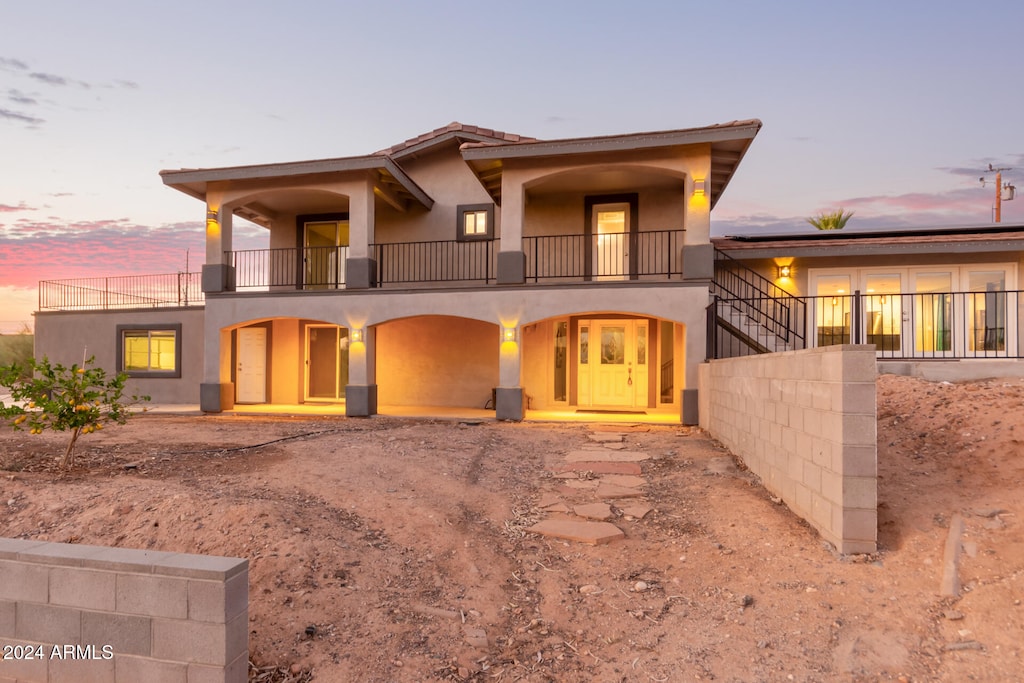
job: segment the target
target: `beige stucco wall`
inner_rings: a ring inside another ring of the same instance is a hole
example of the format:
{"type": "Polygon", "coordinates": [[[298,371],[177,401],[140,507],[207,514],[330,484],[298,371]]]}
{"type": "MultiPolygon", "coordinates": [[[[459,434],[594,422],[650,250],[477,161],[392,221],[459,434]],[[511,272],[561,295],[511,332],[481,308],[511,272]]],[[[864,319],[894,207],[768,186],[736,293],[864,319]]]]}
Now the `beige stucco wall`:
{"type": "Polygon", "coordinates": [[[84,356],[95,356],[95,366],[105,369],[109,373],[115,372],[116,356],[118,343],[117,325],[137,325],[141,327],[182,324],[181,373],[181,378],[130,378],[126,385],[128,394],[149,395],[154,403],[197,403],[204,359],[204,307],[187,308],[165,308],[141,310],[123,310],[37,313],[35,320],[35,355],[40,358],[46,356],[53,362],[68,366],[74,363],[81,364],[84,356]]]}
{"type": "Polygon", "coordinates": [[[700,366],[700,424],[742,460],[766,487],[817,530],[842,553],[874,552],[877,547],[877,513],[876,372],[874,346],[845,345],[714,361],[700,366]]]}
{"type": "Polygon", "coordinates": [[[382,405],[404,405],[451,406],[483,408],[491,397],[491,390],[498,386],[498,352],[499,328],[496,324],[455,317],[427,316],[396,320],[379,325],[376,330],[378,402],[382,405]]]}

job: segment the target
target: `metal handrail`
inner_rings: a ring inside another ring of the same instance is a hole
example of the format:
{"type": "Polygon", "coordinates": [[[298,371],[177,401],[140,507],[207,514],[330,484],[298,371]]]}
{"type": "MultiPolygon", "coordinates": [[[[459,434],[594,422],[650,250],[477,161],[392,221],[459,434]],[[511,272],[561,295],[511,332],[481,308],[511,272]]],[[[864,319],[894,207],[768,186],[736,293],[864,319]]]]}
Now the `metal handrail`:
{"type": "Polygon", "coordinates": [[[658,230],[604,234],[598,235],[591,233],[524,236],[522,240],[526,263],[526,280],[536,282],[551,279],[615,280],[634,279],[644,276],[674,277],[682,274],[683,230],[658,230]]]}
{"type": "Polygon", "coordinates": [[[201,288],[201,274],[194,272],[181,272],[177,273],[136,275],[39,281],[38,289],[38,305],[40,311],[99,310],[130,308],[185,307],[204,305],[204,294],[201,288]]]}

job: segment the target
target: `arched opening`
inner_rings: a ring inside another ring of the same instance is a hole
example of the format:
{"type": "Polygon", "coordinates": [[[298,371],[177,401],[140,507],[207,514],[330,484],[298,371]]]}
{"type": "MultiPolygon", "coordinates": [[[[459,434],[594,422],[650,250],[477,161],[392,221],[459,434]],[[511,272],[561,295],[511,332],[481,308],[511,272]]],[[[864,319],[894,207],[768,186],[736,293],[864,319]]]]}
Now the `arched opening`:
{"type": "Polygon", "coordinates": [[[392,320],[376,325],[376,377],[380,409],[383,414],[391,407],[451,407],[481,409],[492,407],[492,390],[499,385],[499,325],[474,319],[439,315],[425,315],[392,320]]]}
{"type": "Polygon", "coordinates": [[[536,411],[593,414],[664,415],[679,419],[679,393],[685,382],[686,325],[667,319],[619,311],[581,311],[523,324],[523,383],[529,410],[536,411]]]}

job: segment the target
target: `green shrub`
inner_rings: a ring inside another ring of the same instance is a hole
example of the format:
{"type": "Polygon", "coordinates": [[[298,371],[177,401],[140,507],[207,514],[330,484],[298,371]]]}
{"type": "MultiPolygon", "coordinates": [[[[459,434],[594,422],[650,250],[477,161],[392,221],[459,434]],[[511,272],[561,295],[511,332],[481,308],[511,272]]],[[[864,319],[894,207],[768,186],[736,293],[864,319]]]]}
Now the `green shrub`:
{"type": "Polygon", "coordinates": [[[73,467],[75,445],[80,435],[91,433],[111,423],[124,424],[131,415],[130,406],[141,401],[149,401],[149,396],[132,396],[129,403],[122,400],[127,374],[123,373],[110,377],[101,368],[88,368],[95,361],[91,357],[80,366],[51,365],[47,358],[38,361],[30,357],[26,366],[15,364],[0,367],[0,386],[8,389],[14,402],[9,407],[0,402],[0,417],[9,420],[10,426],[19,431],[27,429],[33,434],[41,434],[44,430],[71,431],[70,439],[60,463],[60,468],[65,471],[73,467]]]}

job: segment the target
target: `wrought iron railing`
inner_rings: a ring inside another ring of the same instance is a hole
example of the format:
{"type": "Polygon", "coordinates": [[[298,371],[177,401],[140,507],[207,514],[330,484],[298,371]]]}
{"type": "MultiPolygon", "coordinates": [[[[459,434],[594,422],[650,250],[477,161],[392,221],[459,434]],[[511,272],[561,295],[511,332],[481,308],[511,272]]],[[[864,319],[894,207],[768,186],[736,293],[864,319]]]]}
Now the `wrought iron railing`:
{"type": "Polygon", "coordinates": [[[380,285],[431,282],[471,282],[490,283],[496,279],[496,261],[497,243],[493,240],[469,240],[465,241],[450,240],[446,241],[432,241],[373,244],[372,248],[377,265],[377,280],[380,285]]]}
{"type": "Polygon", "coordinates": [[[39,311],[171,307],[186,307],[204,304],[204,295],[201,288],[201,274],[192,272],[148,275],[139,275],[39,281],[39,311]]]}
{"type": "Polygon", "coordinates": [[[307,289],[344,289],[348,246],[330,247],[282,248],[226,252],[226,262],[233,267],[234,289],[240,290],[307,289]]]}
{"type": "Polygon", "coordinates": [[[1021,358],[1020,318],[1024,302],[1019,291],[897,293],[858,293],[797,298],[804,312],[785,338],[775,335],[773,328],[737,320],[729,311],[762,310],[770,304],[756,299],[745,301],[717,297],[708,308],[708,358],[724,358],[781,350],[854,343],[874,345],[878,358],[898,360],[933,359],[1021,358]]]}
{"type": "Polygon", "coordinates": [[[729,300],[731,306],[741,315],[772,335],[780,338],[787,343],[791,341],[789,337],[793,331],[802,329],[806,315],[805,303],[799,298],[778,286],[773,282],[723,252],[715,250],[715,293],[724,300],[729,300]]]}
{"type": "Polygon", "coordinates": [[[526,258],[526,280],[534,282],[559,279],[600,280],[615,280],[638,279],[645,276],[661,276],[667,278],[682,274],[683,230],[666,230],[625,233],[530,236],[523,237],[523,248],[526,258]]]}

